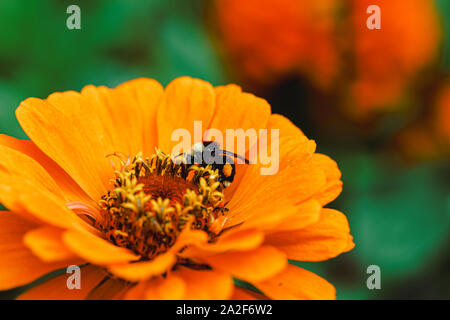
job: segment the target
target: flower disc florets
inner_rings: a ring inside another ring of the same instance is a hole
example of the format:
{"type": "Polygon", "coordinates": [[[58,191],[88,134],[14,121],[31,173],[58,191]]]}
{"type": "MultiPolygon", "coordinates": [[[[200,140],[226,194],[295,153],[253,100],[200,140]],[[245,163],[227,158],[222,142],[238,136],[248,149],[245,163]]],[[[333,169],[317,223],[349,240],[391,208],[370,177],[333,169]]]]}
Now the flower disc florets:
{"type": "Polygon", "coordinates": [[[140,153],[132,159],[122,157],[120,169],[116,171],[116,177],[113,182],[115,187],[102,197],[100,217],[96,222],[96,227],[104,233],[107,239],[119,246],[129,248],[146,259],[150,259],[163,252],[167,251],[175,242],[178,236],[183,229],[188,227],[205,231],[212,240],[221,230],[225,220],[223,202],[224,196],[222,192],[223,187],[218,180],[219,176],[217,171],[213,171],[210,166],[204,167],[187,164],[183,161],[177,161],[157,149],[155,154],[145,160],[140,153]]]}

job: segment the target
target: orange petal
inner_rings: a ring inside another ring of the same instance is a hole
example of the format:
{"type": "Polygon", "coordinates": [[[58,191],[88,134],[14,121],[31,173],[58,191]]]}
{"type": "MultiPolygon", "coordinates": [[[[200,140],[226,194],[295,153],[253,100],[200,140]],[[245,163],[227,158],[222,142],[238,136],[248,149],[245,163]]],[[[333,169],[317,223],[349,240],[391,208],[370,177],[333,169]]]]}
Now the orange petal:
{"type": "Polygon", "coordinates": [[[134,287],[130,288],[125,294],[124,296],[124,300],[144,300],[146,291],[147,283],[146,281],[142,281],[142,282],[137,283],[134,287]]]}
{"type": "Polygon", "coordinates": [[[107,241],[88,232],[76,231],[68,231],[63,234],[63,242],[76,254],[89,262],[100,265],[118,264],[137,260],[139,257],[126,248],[119,247],[107,241]]]}
{"type": "MultiPolygon", "coordinates": [[[[306,138],[300,130],[292,124],[289,120],[282,116],[276,115],[271,115],[268,122],[266,139],[268,156],[271,156],[271,162],[278,161],[278,168],[273,164],[274,175],[276,175],[284,169],[301,163],[305,161],[310,161],[311,157],[315,150],[316,146],[315,142],[306,138]],[[272,156],[271,138],[272,140],[272,130],[279,130],[278,144],[278,148],[274,148],[272,156]],[[290,135],[283,134],[286,130],[290,135]],[[289,129],[282,129],[286,127],[289,129]]],[[[227,199],[234,197],[236,192],[238,193],[236,198],[242,197],[252,188],[244,183],[248,181],[258,179],[258,184],[263,185],[269,179],[273,177],[273,175],[262,175],[262,169],[270,166],[261,164],[261,159],[260,157],[257,165],[237,165],[236,172],[235,182],[224,191],[227,199]]],[[[260,135],[260,144],[265,135],[260,135]]]]}
{"type": "Polygon", "coordinates": [[[47,263],[43,262],[37,257],[23,244],[22,240],[25,233],[36,227],[36,224],[27,221],[21,217],[11,212],[0,211],[0,290],[4,290],[27,284],[50,272],[70,265],[79,263],[81,261],[63,261],[56,263],[47,263]]]}
{"type": "Polygon", "coordinates": [[[109,266],[108,270],[115,275],[119,277],[130,281],[135,282],[147,279],[154,276],[162,274],[167,271],[175,264],[176,260],[176,256],[171,252],[167,252],[159,255],[152,260],[148,261],[144,261],[133,263],[122,264],[109,266]]]}
{"type": "Polygon", "coordinates": [[[323,188],[327,182],[324,171],[311,160],[315,149],[315,143],[303,136],[293,139],[287,140],[280,144],[279,157],[279,170],[276,174],[270,175],[262,175],[262,164],[257,164],[249,165],[228,206],[230,210],[229,219],[225,225],[228,226],[239,224],[249,218],[251,214],[255,214],[261,211],[267,211],[264,207],[272,202],[275,198],[280,205],[279,210],[271,211],[276,213],[284,210],[282,206],[292,207],[306,200],[323,188]]]}
{"type": "MultiPolygon", "coordinates": [[[[315,151],[316,145],[314,141],[307,138],[300,129],[293,124],[290,120],[283,116],[274,113],[269,119],[267,128],[270,132],[275,129],[279,130],[279,148],[280,170],[287,166],[294,165],[306,160],[309,160],[315,151]]],[[[267,141],[271,141],[270,137],[268,137],[267,141]]]]}
{"type": "Polygon", "coordinates": [[[334,180],[326,183],[324,187],[318,192],[314,195],[314,198],[318,201],[324,206],[336,199],[340,194],[341,193],[343,188],[343,184],[342,181],[338,180],[334,180]]]}
{"type": "Polygon", "coordinates": [[[289,137],[289,138],[294,137],[296,138],[304,136],[304,133],[287,118],[281,115],[277,114],[272,114],[269,119],[268,122],[267,127],[270,129],[277,129],[280,131],[279,134],[280,138],[289,137]]]}
{"type": "Polygon", "coordinates": [[[296,231],[278,232],[266,236],[265,243],[275,246],[280,250],[286,253],[289,259],[301,261],[323,261],[335,257],[344,252],[351,250],[354,246],[350,232],[349,224],[345,215],[338,211],[331,209],[322,209],[320,218],[318,222],[307,227],[296,231]]]}
{"type": "Polygon", "coordinates": [[[268,300],[268,298],[261,294],[244,288],[242,288],[235,286],[234,290],[233,295],[230,300],[268,300]]]}
{"type": "MultiPolygon", "coordinates": [[[[31,158],[41,165],[53,179],[62,191],[67,202],[77,201],[81,201],[89,203],[93,201],[86,194],[64,170],[60,167],[51,159],[45,155],[42,151],[38,149],[34,142],[27,140],[20,140],[6,135],[0,134],[0,145],[2,145],[22,153],[31,158]]],[[[20,166],[20,163],[15,164],[20,166]]]]}
{"type": "Polygon", "coordinates": [[[285,231],[292,230],[301,229],[318,221],[320,217],[320,213],[322,208],[321,204],[315,199],[311,199],[299,205],[295,214],[291,215],[285,219],[282,223],[274,227],[273,231],[285,231]]]}
{"type": "Polygon", "coordinates": [[[305,137],[295,138],[287,138],[283,137],[285,138],[280,138],[280,171],[284,169],[289,167],[302,165],[308,166],[312,166],[317,167],[313,161],[314,153],[316,149],[316,145],[315,141],[306,139],[305,137]]]}
{"type": "Polygon", "coordinates": [[[181,267],[180,269],[173,272],[173,275],[183,279],[186,287],[185,299],[194,300],[223,300],[227,299],[232,295],[233,287],[233,281],[230,275],[216,271],[206,270],[199,271],[181,267]]]}
{"type": "Polygon", "coordinates": [[[42,189],[47,191],[62,199],[64,198],[61,190],[49,174],[45,170],[45,169],[34,160],[28,156],[20,152],[0,144],[0,169],[1,175],[9,175],[11,179],[22,181],[27,181],[35,185],[36,189],[42,189]]]}
{"type": "Polygon", "coordinates": [[[206,232],[200,230],[196,230],[192,229],[189,227],[185,227],[180,234],[177,239],[175,244],[171,247],[170,251],[173,252],[177,252],[183,248],[187,246],[195,245],[196,246],[200,246],[207,243],[208,239],[208,236],[206,232]]]}
{"type": "Polygon", "coordinates": [[[286,300],[309,299],[314,299],[327,300],[336,298],[335,288],[329,282],[313,273],[304,269],[291,265],[287,265],[289,266],[277,275],[263,282],[255,283],[254,284],[257,288],[261,290],[264,294],[273,299],[286,300]]]}
{"type": "Polygon", "coordinates": [[[182,279],[170,273],[167,277],[161,277],[151,280],[145,282],[141,282],[127,292],[124,299],[131,300],[140,300],[144,299],[151,300],[180,300],[185,296],[186,286],[182,279]]]}
{"type": "MultiPolygon", "coordinates": [[[[9,209],[39,224],[46,223],[63,228],[86,229],[92,229],[92,227],[82,220],[72,211],[67,208],[64,200],[61,195],[56,195],[43,185],[44,182],[39,182],[37,178],[29,180],[24,177],[19,177],[11,171],[5,171],[0,166],[0,200],[3,205],[9,209]]],[[[6,153],[6,147],[0,147],[0,149],[6,153]]]]}
{"type": "Polygon", "coordinates": [[[315,166],[323,170],[326,176],[327,182],[314,196],[322,205],[325,205],[337,198],[342,190],[342,183],[340,180],[342,175],[338,167],[336,162],[327,156],[322,154],[314,154],[311,160],[315,166]]]}
{"type": "Polygon", "coordinates": [[[107,191],[110,177],[114,177],[114,172],[106,155],[116,151],[109,136],[105,132],[103,125],[108,119],[101,119],[95,104],[91,104],[81,95],[75,92],[54,93],[46,100],[30,98],[21,103],[16,112],[17,117],[23,129],[42,151],[50,157],[72,177],[91,198],[98,199],[107,191]]]}
{"type": "Polygon", "coordinates": [[[160,278],[156,280],[150,281],[147,287],[145,298],[149,300],[168,300],[166,299],[174,300],[178,300],[183,298],[185,294],[186,288],[184,281],[180,278],[173,275],[170,275],[165,279],[160,278]]]}
{"type": "Polygon", "coordinates": [[[137,129],[132,135],[140,138],[140,128],[142,128],[143,140],[138,140],[135,147],[135,151],[143,151],[145,156],[154,153],[155,147],[158,147],[157,126],[156,119],[157,109],[164,90],[160,83],[155,80],[146,78],[139,78],[124,83],[120,85],[114,90],[115,104],[120,105],[120,108],[130,111],[131,110],[138,111],[134,114],[127,115],[134,118],[130,118],[128,122],[123,122],[123,118],[119,119],[123,127],[116,128],[116,130],[126,130],[121,132],[126,132],[129,134],[130,129],[137,129]],[[135,126],[137,121],[140,126],[135,126]]]}
{"type": "Polygon", "coordinates": [[[151,144],[156,131],[150,118],[154,118],[155,109],[162,92],[161,86],[155,81],[148,79],[138,79],[120,86],[116,89],[110,89],[103,87],[88,86],[83,89],[81,94],[73,91],[52,94],[45,100],[31,98],[23,101],[16,113],[20,123],[25,131],[41,150],[57,163],[94,199],[99,199],[109,187],[109,181],[115,174],[107,155],[117,152],[132,156],[143,149],[146,143],[151,144]]]}
{"type": "Polygon", "coordinates": [[[265,128],[269,119],[271,112],[270,105],[264,99],[256,97],[252,94],[243,92],[239,86],[233,84],[225,86],[221,86],[214,88],[216,99],[216,108],[213,120],[210,127],[218,129],[223,132],[227,129],[234,129],[241,128],[245,130],[252,128],[256,129],[265,128]],[[230,111],[232,111],[233,116],[230,118],[230,111]]]}
{"type": "Polygon", "coordinates": [[[35,160],[20,152],[5,146],[0,146],[0,199],[3,205],[16,212],[22,213],[25,211],[32,214],[41,220],[63,227],[67,227],[74,221],[71,219],[81,220],[71,211],[65,207],[65,199],[59,187],[52,178],[35,160]]]}
{"type": "MultiPolygon", "coordinates": [[[[224,138],[222,148],[235,153],[239,153],[237,149],[226,148],[227,144],[226,137],[226,130],[231,130],[241,129],[245,132],[249,129],[255,130],[256,134],[259,135],[259,129],[265,129],[271,112],[270,106],[266,100],[257,97],[249,93],[243,93],[240,87],[235,85],[228,85],[215,88],[216,104],[215,113],[210,127],[219,130],[222,134],[224,138]],[[229,115],[232,111],[232,116],[229,115]]],[[[254,145],[249,145],[247,140],[245,148],[240,152],[242,156],[254,145]]],[[[208,134],[205,139],[208,140],[211,136],[208,134]]],[[[229,141],[236,146],[234,141],[229,141]]]]}
{"type": "Polygon", "coordinates": [[[318,167],[322,169],[325,173],[328,181],[334,180],[338,180],[340,179],[342,175],[339,169],[338,168],[337,163],[329,157],[323,154],[315,153],[313,156],[312,161],[316,167],[318,167]]]}
{"type": "MultiPolygon", "coordinates": [[[[298,207],[294,205],[282,200],[278,202],[273,201],[268,203],[263,207],[259,208],[248,208],[245,214],[248,216],[242,225],[238,226],[239,230],[255,229],[268,232],[284,222],[292,218],[298,211],[298,207]]],[[[244,208],[240,209],[243,210],[244,208]]]]}
{"type": "Polygon", "coordinates": [[[192,255],[198,254],[199,249],[198,251],[197,247],[201,247],[208,244],[208,236],[206,232],[199,230],[191,229],[189,225],[182,230],[182,231],[178,237],[174,245],[170,248],[170,252],[179,256],[184,257],[191,257],[191,253],[192,255]]]}
{"type": "MultiPolygon", "coordinates": [[[[173,131],[177,129],[184,129],[189,131],[191,135],[191,145],[202,140],[204,133],[211,123],[215,107],[215,100],[213,87],[208,83],[204,81],[187,77],[183,77],[173,80],[166,88],[162,100],[157,113],[158,135],[158,144],[160,149],[167,153],[171,153],[173,147],[181,141],[171,141],[173,131]],[[202,121],[202,132],[200,137],[194,137],[194,121],[202,121]]],[[[190,150],[183,150],[187,152],[190,150]]]]}
{"type": "Polygon", "coordinates": [[[37,256],[42,260],[46,262],[51,262],[69,259],[75,259],[77,256],[71,251],[67,247],[62,241],[62,236],[63,230],[51,227],[42,227],[40,228],[34,229],[26,233],[23,239],[24,244],[37,256]]]}
{"type": "Polygon", "coordinates": [[[118,279],[105,278],[103,281],[90,291],[86,298],[88,300],[120,300],[124,296],[131,285],[128,282],[118,279]]]}
{"type": "Polygon", "coordinates": [[[103,129],[100,131],[104,134],[99,139],[110,140],[110,144],[106,144],[106,154],[114,152],[120,152],[124,154],[134,156],[138,151],[154,152],[153,148],[156,141],[156,109],[162,96],[163,90],[162,86],[156,81],[152,79],[140,78],[125,83],[119,86],[115,89],[110,89],[103,86],[98,87],[90,86],[86,86],[81,93],[89,102],[102,121],[103,129]]]}
{"type": "Polygon", "coordinates": [[[80,276],[81,285],[81,289],[68,289],[67,285],[67,281],[70,274],[65,273],[39,284],[28,290],[17,298],[20,300],[82,300],[86,298],[90,291],[96,287],[108,274],[103,269],[96,266],[89,265],[87,266],[81,267],[81,278],[80,276]]]}
{"type": "Polygon", "coordinates": [[[233,295],[230,300],[270,300],[266,296],[260,293],[247,289],[235,286],[234,288],[233,295]]]}
{"type": "Polygon", "coordinates": [[[201,248],[210,251],[215,251],[215,252],[231,250],[242,251],[247,251],[253,249],[257,247],[263,242],[264,236],[261,232],[254,230],[248,230],[242,231],[238,230],[234,232],[231,231],[220,236],[218,241],[215,243],[206,245],[201,248]]]}
{"type": "Polygon", "coordinates": [[[208,264],[215,268],[224,272],[230,273],[234,276],[240,279],[251,282],[260,281],[264,280],[278,273],[286,267],[287,261],[285,254],[271,246],[263,246],[251,251],[243,252],[230,252],[202,258],[208,264]]]}
{"type": "MultiPolygon", "coordinates": [[[[248,168],[245,176],[240,186],[229,203],[228,208],[230,209],[229,216],[226,226],[235,225],[253,217],[267,221],[271,216],[276,220],[273,222],[268,222],[268,226],[273,225],[277,222],[280,223],[287,217],[294,213],[297,206],[320,190],[326,183],[326,178],[324,172],[320,169],[315,167],[309,162],[304,162],[284,169],[272,176],[261,176],[258,172],[254,172],[255,168],[248,168]]],[[[256,224],[245,222],[253,227],[256,224]]]]}
{"type": "MultiPolygon", "coordinates": [[[[249,129],[254,129],[258,135],[260,129],[265,129],[271,112],[270,106],[265,100],[248,93],[243,93],[240,87],[232,84],[233,85],[222,86],[215,88],[216,104],[216,110],[210,127],[219,130],[223,135],[223,144],[221,147],[231,152],[238,153],[242,156],[251,148],[256,146],[250,146],[247,140],[244,147],[242,151],[236,149],[238,147],[234,142],[235,148],[232,150],[227,146],[226,135],[226,129],[241,129],[245,132],[249,129]],[[229,116],[232,109],[233,116],[229,116]]],[[[234,182],[225,190],[226,198],[230,199],[236,190],[247,167],[248,166],[237,164],[234,182]]],[[[211,135],[207,135],[206,140],[210,140],[211,135]]]]}
{"type": "Polygon", "coordinates": [[[210,255],[215,252],[216,253],[225,252],[230,250],[237,251],[247,251],[253,249],[257,247],[262,243],[264,239],[264,235],[262,232],[254,230],[242,230],[234,229],[227,232],[220,236],[217,242],[213,243],[206,243],[200,244],[194,247],[187,248],[182,252],[182,256],[189,257],[197,257],[201,256],[210,255]]]}
{"type": "Polygon", "coordinates": [[[232,184],[223,191],[225,196],[225,199],[231,199],[234,195],[245,175],[248,168],[248,164],[236,164],[235,167],[235,176],[232,184]]]}

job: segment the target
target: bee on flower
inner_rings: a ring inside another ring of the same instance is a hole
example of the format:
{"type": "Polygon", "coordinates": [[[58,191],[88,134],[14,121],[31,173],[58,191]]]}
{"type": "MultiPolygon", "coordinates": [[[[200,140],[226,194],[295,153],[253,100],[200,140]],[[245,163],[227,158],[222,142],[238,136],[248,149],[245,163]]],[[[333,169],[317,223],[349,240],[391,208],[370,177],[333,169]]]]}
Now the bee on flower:
{"type": "Polygon", "coordinates": [[[66,286],[67,274],[55,276],[33,287],[21,295],[22,299],[334,299],[336,290],[329,282],[309,271],[289,264],[288,259],[302,261],[324,261],[352,249],[354,245],[346,216],[340,212],[326,207],[342,190],[341,173],[333,159],[315,152],[316,144],[286,118],[272,113],[267,101],[245,92],[235,85],[215,87],[202,80],[184,77],[173,80],[165,89],[155,80],[144,78],[129,81],[114,88],[87,86],[79,93],[72,91],[51,94],[47,99],[30,98],[22,102],[15,113],[29,140],[20,140],[4,135],[0,135],[0,202],[8,209],[0,213],[0,289],[5,290],[30,283],[53,271],[73,265],[81,266],[81,290],[68,290],[66,286]],[[176,161],[170,154],[175,143],[170,135],[177,127],[192,130],[194,121],[201,121],[213,128],[280,129],[279,172],[274,175],[260,175],[261,164],[236,164],[232,181],[230,168],[176,161]],[[252,283],[259,293],[235,285],[233,278],[252,283]]]}

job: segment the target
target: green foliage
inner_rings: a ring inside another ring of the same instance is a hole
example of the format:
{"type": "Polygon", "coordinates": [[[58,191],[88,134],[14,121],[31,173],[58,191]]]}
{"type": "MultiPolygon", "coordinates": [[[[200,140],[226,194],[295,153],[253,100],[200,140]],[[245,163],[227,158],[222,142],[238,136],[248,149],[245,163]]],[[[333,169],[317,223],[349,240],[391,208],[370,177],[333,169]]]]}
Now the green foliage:
{"type": "Polygon", "coordinates": [[[166,20],[161,26],[161,32],[158,43],[157,54],[160,63],[157,64],[156,73],[165,84],[177,76],[188,75],[208,80],[214,85],[224,84],[224,77],[222,73],[220,62],[214,51],[203,27],[196,21],[174,16],[166,20]]]}
{"type": "MultiPolygon", "coordinates": [[[[345,197],[345,212],[349,213],[351,224],[357,244],[354,254],[365,265],[375,264],[381,267],[384,277],[405,277],[424,268],[439,251],[447,235],[450,225],[450,211],[447,203],[450,192],[446,187],[448,182],[443,175],[447,170],[441,165],[425,165],[417,167],[405,168],[393,160],[374,155],[353,155],[351,161],[342,163],[351,167],[351,174],[345,176],[347,197],[345,197]]],[[[344,175],[347,168],[343,168],[344,175]]]]}
{"type": "Polygon", "coordinates": [[[450,71],[450,2],[447,0],[435,0],[437,6],[440,12],[441,18],[442,23],[444,28],[443,43],[443,51],[442,62],[441,67],[446,71],[450,71]]]}

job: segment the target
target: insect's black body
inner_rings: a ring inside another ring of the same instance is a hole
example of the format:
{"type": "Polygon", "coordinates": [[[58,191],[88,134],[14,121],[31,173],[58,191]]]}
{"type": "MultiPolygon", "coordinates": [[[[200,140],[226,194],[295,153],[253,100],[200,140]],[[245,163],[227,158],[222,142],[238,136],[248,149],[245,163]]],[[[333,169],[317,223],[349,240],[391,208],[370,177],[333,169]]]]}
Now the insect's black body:
{"type": "Polygon", "coordinates": [[[242,160],[247,164],[250,162],[248,160],[236,154],[221,149],[217,143],[213,141],[204,141],[195,145],[190,153],[184,155],[187,163],[188,164],[194,164],[203,167],[210,165],[213,170],[218,170],[219,174],[219,182],[221,182],[224,187],[228,187],[233,182],[236,171],[234,158],[238,158],[242,160]]]}

